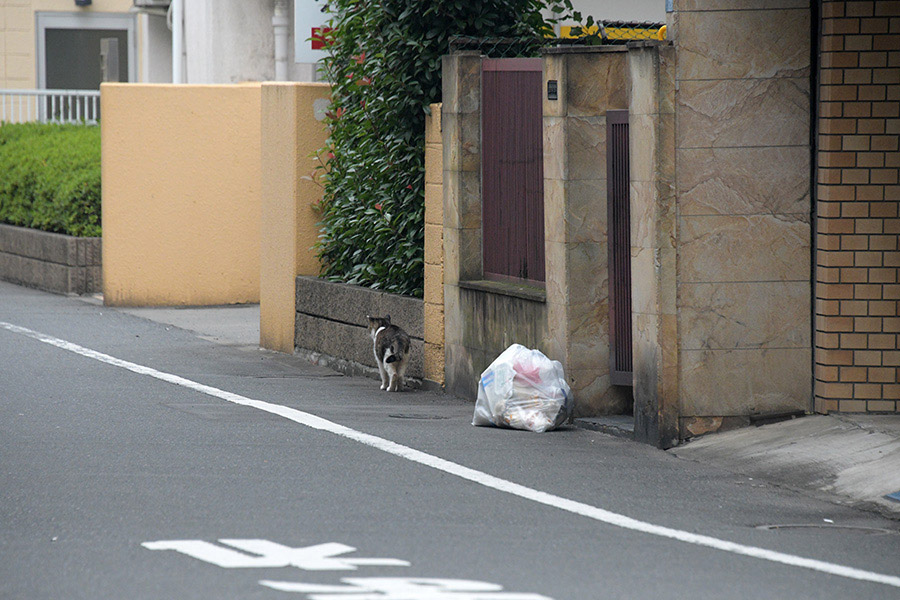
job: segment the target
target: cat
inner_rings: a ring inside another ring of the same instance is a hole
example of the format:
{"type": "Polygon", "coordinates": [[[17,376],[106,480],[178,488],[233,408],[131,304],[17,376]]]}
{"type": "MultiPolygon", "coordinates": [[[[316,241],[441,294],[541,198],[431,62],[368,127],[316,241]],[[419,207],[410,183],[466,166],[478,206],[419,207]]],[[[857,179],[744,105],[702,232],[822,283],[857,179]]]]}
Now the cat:
{"type": "Polygon", "coordinates": [[[367,315],[369,333],[373,341],[373,349],[382,382],[381,389],[393,392],[400,391],[403,385],[405,372],[409,361],[410,339],[407,333],[399,326],[391,324],[389,315],[385,317],[373,317],[367,315]]]}

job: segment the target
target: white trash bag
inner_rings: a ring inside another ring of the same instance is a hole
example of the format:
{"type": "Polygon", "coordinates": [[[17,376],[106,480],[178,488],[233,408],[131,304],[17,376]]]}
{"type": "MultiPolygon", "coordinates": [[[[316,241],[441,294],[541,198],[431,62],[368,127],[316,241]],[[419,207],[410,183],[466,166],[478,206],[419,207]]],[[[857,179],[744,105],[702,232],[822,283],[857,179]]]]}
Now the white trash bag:
{"type": "Polygon", "coordinates": [[[547,358],[541,351],[529,349],[519,344],[513,344],[497,357],[481,376],[472,424],[478,426],[492,425],[527,430],[540,433],[557,427],[569,420],[573,407],[571,391],[566,381],[561,363],[547,358]]]}

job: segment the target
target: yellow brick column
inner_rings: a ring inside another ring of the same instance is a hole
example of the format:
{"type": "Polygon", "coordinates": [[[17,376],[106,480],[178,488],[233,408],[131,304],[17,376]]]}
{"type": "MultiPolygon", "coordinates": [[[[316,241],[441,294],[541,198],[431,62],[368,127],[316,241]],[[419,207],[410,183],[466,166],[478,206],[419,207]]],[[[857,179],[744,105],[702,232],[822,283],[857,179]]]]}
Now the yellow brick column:
{"type": "Polygon", "coordinates": [[[319,215],[315,207],[322,197],[322,188],[310,178],[318,161],[311,155],[324,146],[328,131],[321,121],[330,95],[330,85],[318,83],[264,83],[262,87],[261,112],[261,186],[262,204],[260,256],[260,347],[293,354],[296,307],[296,276],[301,275],[318,275],[319,265],[313,247],[317,239],[319,215]]]}
{"type": "Polygon", "coordinates": [[[432,104],[431,113],[426,122],[425,192],[424,303],[424,331],[425,345],[424,368],[425,378],[444,386],[444,309],[443,286],[443,159],[441,125],[441,104],[432,104]]]}

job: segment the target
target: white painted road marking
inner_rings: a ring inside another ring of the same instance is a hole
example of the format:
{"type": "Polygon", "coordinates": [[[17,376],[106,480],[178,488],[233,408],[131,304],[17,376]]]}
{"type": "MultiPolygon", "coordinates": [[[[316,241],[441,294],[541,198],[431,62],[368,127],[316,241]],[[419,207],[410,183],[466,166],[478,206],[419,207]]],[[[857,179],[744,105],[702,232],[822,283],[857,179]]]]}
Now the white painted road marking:
{"type": "MultiPolygon", "coordinates": [[[[240,549],[250,554],[239,552],[201,540],[168,540],[142,543],[142,547],[152,550],[172,550],[224,568],[276,568],[293,566],[308,571],[334,571],[355,570],[360,566],[411,566],[406,560],[387,558],[335,558],[339,555],[357,551],[354,547],[334,542],[294,548],[263,539],[219,539],[220,543],[240,549]]],[[[326,585],[287,581],[259,580],[259,584],[279,591],[308,594],[308,600],[372,600],[376,599],[395,600],[553,600],[540,594],[504,592],[502,586],[493,583],[456,579],[384,577],[346,578],[341,580],[345,585],[326,585]]]]}
{"type": "Polygon", "coordinates": [[[410,566],[409,562],[403,560],[390,558],[350,558],[337,556],[356,551],[354,547],[338,543],[326,543],[307,547],[293,548],[263,539],[219,539],[220,543],[240,549],[247,553],[239,552],[201,540],[167,540],[141,543],[143,547],[152,550],[173,550],[200,560],[225,568],[276,568],[292,566],[309,571],[324,571],[355,570],[360,566],[410,566]]]}
{"type": "Polygon", "coordinates": [[[6,322],[0,321],[1,328],[95,360],[177,385],[240,405],[254,408],[277,415],[314,429],[329,432],[361,443],[391,454],[493,489],[621,528],[780,564],[802,568],[856,580],[877,583],[900,588],[900,576],[889,575],[747,545],[648,523],[600,508],[530,488],[457,464],[373,435],[363,433],[302,411],[279,405],[252,399],[186,379],[179,376],[123,360],[29,329],[6,322]]]}
{"type": "Polygon", "coordinates": [[[502,592],[502,586],[478,581],[450,579],[416,578],[344,578],[340,580],[347,585],[340,586],[263,580],[258,583],[280,591],[311,594],[307,600],[374,600],[378,599],[391,600],[553,600],[548,597],[533,593],[502,592]]]}

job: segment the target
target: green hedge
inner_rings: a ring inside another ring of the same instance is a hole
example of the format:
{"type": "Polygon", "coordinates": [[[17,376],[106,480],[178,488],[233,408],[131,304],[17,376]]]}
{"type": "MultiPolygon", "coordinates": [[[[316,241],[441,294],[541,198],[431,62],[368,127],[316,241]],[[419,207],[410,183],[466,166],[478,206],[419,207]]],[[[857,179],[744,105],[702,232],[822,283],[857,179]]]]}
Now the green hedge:
{"type": "Polygon", "coordinates": [[[323,278],[362,285],[394,293],[421,297],[423,292],[424,186],[424,122],[430,103],[441,101],[441,57],[449,52],[450,39],[455,36],[521,38],[540,41],[558,17],[571,11],[571,0],[485,0],[478,2],[455,0],[384,0],[376,3],[359,0],[327,0],[328,11],[333,15],[325,41],[329,52],[321,67],[324,78],[332,83],[332,105],[327,117],[331,137],[319,156],[323,163],[322,231],[318,246],[323,278]],[[541,12],[549,7],[553,16],[547,19],[541,12]]]}
{"type": "Polygon", "coordinates": [[[83,237],[101,236],[101,155],[100,128],[95,126],[40,124],[33,123],[19,124],[3,123],[0,127],[0,222],[37,229],[83,237]]]}

